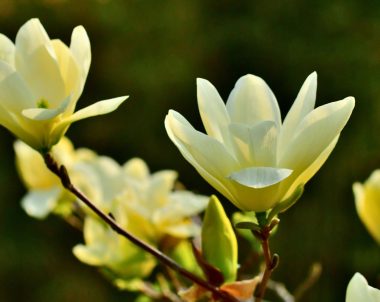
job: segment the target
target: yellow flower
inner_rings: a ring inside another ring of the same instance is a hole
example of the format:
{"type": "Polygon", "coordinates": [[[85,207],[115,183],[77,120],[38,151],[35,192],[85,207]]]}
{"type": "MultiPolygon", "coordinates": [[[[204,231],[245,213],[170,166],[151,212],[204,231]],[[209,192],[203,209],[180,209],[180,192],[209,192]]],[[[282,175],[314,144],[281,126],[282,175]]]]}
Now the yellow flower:
{"type": "MultiPolygon", "coordinates": [[[[73,170],[74,174],[82,173],[81,191],[86,187],[85,194],[95,197],[94,201],[102,210],[112,214],[119,225],[134,235],[154,246],[160,246],[166,234],[181,239],[197,235],[201,232],[199,226],[190,218],[204,210],[208,201],[207,197],[196,195],[187,191],[172,191],[177,174],[173,171],[166,170],[150,174],[146,163],[138,158],[131,159],[123,166],[118,165],[115,161],[106,157],[99,157],[93,160],[79,163],[73,170]],[[84,185],[87,180],[88,186],[84,185]]],[[[90,265],[107,267],[115,273],[124,278],[143,277],[150,273],[156,263],[153,258],[132,244],[128,240],[117,234],[101,221],[97,219],[92,215],[86,215],[84,229],[85,244],[79,244],[72,249],[76,257],[81,261],[90,265]]]]}
{"type": "Polygon", "coordinates": [[[347,288],[346,297],[346,302],[380,302],[380,290],[379,290],[368,285],[367,281],[360,273],[356,273],[352,278],[349,283],[347,288]]]}
{"type": "Polygon", "coordinates": [[[22,26],[17,34],[15,44],[4,35],[0,34],[0,123],[16,136],[38,151],[46,151],[56,144],[65,133],[71,123],[92,116],[109,113],[117,108],[127,97],[122,97],[101,101],[78,111],[74,113],[77,101],[83,91],[91,60],[91,54],[90,43],[85,29],[81,26],[76,27],[72,34],[70,47],[66,46],[60,39],[51,40],[38,19],[31,19],[22,26]]]}
{"type": "Polygon", "coordinates": [[[177,112],[170,110],[165,121],[167,133],[184,157],[193,165],[203,178],[239,208],[248,211],[266,211],[289,196],[300,184],[304,184],[316,173],[332,151],[344,126],[348,120],[355,102],[351,96],[343,100],[327,104],[314,109],[316,93],[317,79],[316,73],[312,73],[306,80],[289,112],[283,122],[275,96],[265,82],[259,77],[252,75],[243,76],[238,80],[225,105],[214,86],[206,80],[198,79],[197,84],[198,107],[207,135],[195,130],[185,118],[177,112]]]}
{"type": "Polygon", "coordinates": [[[353,188],[355,199],[356,208],[359,216],[366,228],[376,241],[380,244],[380,219],[379,221],[380,213],[380,170],[375,170],[364,184],[358,183],[354,183],[353,188]]]}
{"type": "MultiPolygon", "coordinates": [[[[46,217],[49,213],[55,209],[63,195],[67,198],[69,196],[63,187],[58,177],[48,170],[40,153],[30,147],[21,141],[15,141],[14,146],[16,157],[16,164],[19,174],[29,192],[22,198],[21,204],[27,214],[33,217],[41,219],[46,217]]],[[[51,152],[53,156],[60,164],[64,164],[70,173],[77,162],[88,160],[96,155],[88,149],[81,149],[75,150],[69,138],[63,137],[58,144],[53,147],[51,152]]]]}

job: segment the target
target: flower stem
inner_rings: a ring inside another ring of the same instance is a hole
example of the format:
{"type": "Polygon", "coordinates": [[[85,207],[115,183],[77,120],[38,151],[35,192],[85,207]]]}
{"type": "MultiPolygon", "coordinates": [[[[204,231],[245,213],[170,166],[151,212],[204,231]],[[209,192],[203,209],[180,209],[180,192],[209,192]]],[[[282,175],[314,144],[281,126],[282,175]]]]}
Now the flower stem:
{"type": "Polygon", "coordinates": [[[101,219],[106,223],[117,233],[130,241],[155,257],[161,262],[180,274],[184,277],[209,291],[221,301],[230,302],[238,302],[237,299],[201,278],[182,267],[169,257],[160,251],[141,240],[121,227],[115,220],[111,214],[106,214],[93,203],[72,184],[66,169],[63,165],[58,165],[50,153],[44,153],[43,156],[45,163],[49,170],[59,177],[64,187],[84,203],[101,219]]]}
{"type": "Polygon", "coordinates": [[[274,226],[278,224],[277,220],[276,223],[272,223],[263,227],[260,231],[253,231],[254,236],[259,239],[261,244],[265,261],[265,269],[259,287],[258,292],[256,296],[255,302],[261,302],[264,297],[268,283],[272,273],[278,265],[279,261],[279,257],[276,253],[272,255],[270,250],[269,243],[270,233],[274,226]]]}

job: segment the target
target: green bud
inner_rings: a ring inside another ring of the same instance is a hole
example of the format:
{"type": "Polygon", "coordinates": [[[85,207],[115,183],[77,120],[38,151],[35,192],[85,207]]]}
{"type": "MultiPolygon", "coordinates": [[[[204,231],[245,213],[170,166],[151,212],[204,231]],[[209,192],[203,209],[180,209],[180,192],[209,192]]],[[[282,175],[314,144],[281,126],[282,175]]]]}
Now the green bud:
{"type": "Polygon", "coordinates": [[[233,228],[219,200],[213,195],[211,198],[205,213],[202,229],[202,253],[205,260],[212,265],[218,268],[223,274],[225,282],[232,282],[236,280],[237,269],[238,267],[237,258],[238,256],[237,241],[233,228]]]}

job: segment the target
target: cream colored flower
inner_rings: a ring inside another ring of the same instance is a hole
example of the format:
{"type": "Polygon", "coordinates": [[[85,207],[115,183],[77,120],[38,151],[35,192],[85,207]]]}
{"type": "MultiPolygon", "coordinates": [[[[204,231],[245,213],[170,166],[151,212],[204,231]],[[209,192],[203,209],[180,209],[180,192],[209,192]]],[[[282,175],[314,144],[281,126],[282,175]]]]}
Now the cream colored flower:
{"type": "Polygon", "coordinates": [[[372,287],[368,285],[367,281],[360,273],[356,273],[352,278],[349,283],[347,288],[346,297],[346,302],[380,302],[380,290],[372,287]]]}
{"type": "Polygon", "coordinates": [[[364,184],[358,183],[354,183],[353,188],[355,199],[356,208],[359,216],[366,228],[376,241],[380,244],[380,170],[375,170],[364,184]]]}
{"type": "MultiPolygon", "coordinates": [[[[29,192],[23,198],[21,204],[27,214],[33,217],[41,219],[46,217],[49,213],[55,209],[62,197],[68,198],[70,196],[63,187],[58,177],[48,170],[40,153],[30,147],[21,141],[16,141],[14,146],[16,157],[16,163],[20,176],[29,192]]],[[[58,144],[53,147],[51,152],[53,156],[59,163],[65,165],[70,174],[74,167],[78,162],[85,161],[96,156],[93,152],[87,149],[81,149],[75,150],[69,138],[63,137],[58,144]]]]}
{"type": "MultiPolygon", "coordinates": [[[[87,188],[86,195],[95,196],[95,203],[106,212],[112,214],[119,225],[142,240],[158,247],[167,234],[180,239],[198,235],[200,231],[199,226],[190,218],[204,210],[207,205],[208,198],[185,191],[173,191],[174,184],[177,174],[173,171],[159,171],[151,175],[146,164],[143,160],[136,158],[130,160],[124,166],[120,166],[110,158],[100,157],[89,162],[83,162],[76,166],[74,174],[82,174],[81,188],[87,188]],[[87,186],[83,184],[87,181],[89,182],[87,186]],[[91,193],[92,188],[95,192],[91,193]]],[[[155,264],[154,259],[133,245],[127,240],[117,234],[100,220],[96,219],[91,215],[87,215],[85,219],[84,236],[85,244],[80,244],[74,247],[73,252],[79,260],[90,265],[107,267],[124,278],[142,277],[150,273],[155,264]]]]}
{"type": "Polygon", "coordinates": [[[83,90],[89,69],[91,60],[90,43],[85,29],[81,26],[76,27],[72,34],[70,47],[66,46],[63,42],[57,39],[51,40],[38,19],[31,19],[22,26],[18,32],[14,44],[4,35],[0,34],[0,123],[23,141],[38,151],[46,151],[59,141],[66,131],[71,123],[92,116],[109,113],[117,108],[127,97],[122,97],[101,101],[80,110],[74,113],[77,101],[83,90]]]}
{"type": "Polygon", "coordinates": [[[327,104],[314,109],[316,95],[317,77],[313,72],[306,80],[283,123],[276,98],[266,83],[259,77],[251,75],[241,77],[232,91],[225,105],[214,86],[206,80],[198,79],[197,84],[198,107],[207,135],[195,130],[185,118],[177,112],[170,110],[165,121],[167,133],[182,154],[211,185],[242,210],[251,211],[266,211],[292,194],[297,186],[304,184],[315,174],[328,157],[337,142],[341,131],[349,118],[355,102],[351,96],[343,100],[327,104]]]}

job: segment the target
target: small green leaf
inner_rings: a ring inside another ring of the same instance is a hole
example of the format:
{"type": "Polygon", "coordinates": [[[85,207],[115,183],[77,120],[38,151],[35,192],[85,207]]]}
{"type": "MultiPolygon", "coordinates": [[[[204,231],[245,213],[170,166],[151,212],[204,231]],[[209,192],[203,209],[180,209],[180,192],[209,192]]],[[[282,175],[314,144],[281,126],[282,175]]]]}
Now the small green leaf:
{"type": "Polygon", "coordinates": [[[247,221],[243,221],[235,224],[235,227],[240,229],[244,229],[260,231],[261,229],[259,225],[255,223],[247,221]]]}
{"type": "Polygon", "coordinates": [[[211,196],[210,201],[206,210],[202,228],[202,251],[204,259],[209,263],[222,271],[226,283],[235,281],[238,267],[237,258],[238,254],[237,245],[237,240],[232,226],[222,206],[216,196],[211,196]]]}

